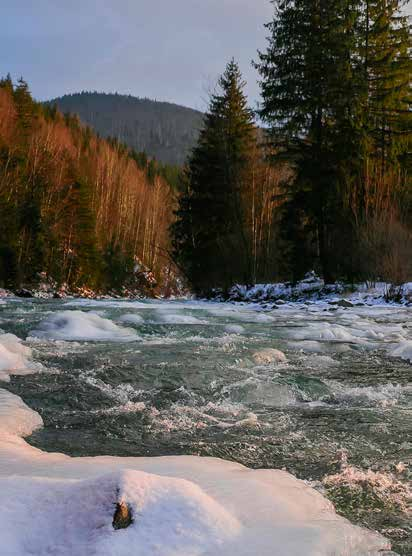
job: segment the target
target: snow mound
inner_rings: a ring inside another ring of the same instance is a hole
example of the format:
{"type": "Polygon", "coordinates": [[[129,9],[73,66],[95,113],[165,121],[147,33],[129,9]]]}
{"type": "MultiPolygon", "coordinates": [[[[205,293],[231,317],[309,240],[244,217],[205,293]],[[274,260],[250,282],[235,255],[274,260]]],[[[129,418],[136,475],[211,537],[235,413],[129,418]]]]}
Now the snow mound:
{"type": "Polygon", "coordinates": [[[185,314],[173,313],[169,311],[164,311],[158,310],[154,318],[156,323],[165,324],[173,324],[192,325],[196,325],[207,324],[206,322],[198,318],[191,315],[185,314]]]}
{"type": "Polygon", "coordinates": [[[141,315],[131,313],[133,314],[128,314],[122,315],[119,319],[120,322],[123,322],[131,324],[135,324],[140,325],[145,323],[144,319],[141,315]]]}
{"type": "Polygon", "coordinates": [[[19,436],[28,434],[41,425],[41,418],[27,407],[17,396],[0,390],[0,535],[2,556],[128,556],[136,554],[147,556],[276,556],[331,556],[377,556],[390,548],[389,542],[380,535],[353,525],[335,513],[333,506],[319,493],[286,472],[274,470],[250,470],[238,464],[215,459],[189,456],[144,458],[87,457],[71,458],[60,454],[44,453],[26,444],[19,436]],[[133,521],[126,529],[114,530],[112,522],[117,503],[123,503],[130,509],[133,521]]]}
{"type": "Polygon", "coordinates": [[[0,480],[2,495],[14,503],[2,505],[0,509],[0,535],[3,545],[8,547],[7,556],[22,556],[27,554],[65,556],[107,555],[126,556],[141,554],[146,556],[189,555],[219,552],[219,547],[236,537],[241,529],[240,522],[194,483],[180,479],[158,476],[140,471],[127,470],[103,476],[96,479],[64,482],[14,478],[0,480]],[[117,502],[126,503],[134,520],[127,529],[117,531],[111,526],[117,502]]]}
{"type": "Polygon", "coordinates": [[[79,311],[61,311],[52,314],[40,323],[39,327],[31,332],[31,335],[38,338],[46,339],[76,341],[105,341],[126,342],[135,341],[139,338],[135,330],[128,328],[122,328],[111,321],[100,316],[94,313],[79,311]]]}
{"type": "Polygon", "coordinates": [[[12,334],[0,334],[0,381],[10,381],[10,375],[22,375],[34,373],[42,366],[28,361],[31,357],[32,353],[30,348],[22,344],[19,338],[12,334]]]}
{"type": "Polygon", "coordinates": [[[32,410],[17,396],[3,389],[0,389],[0,438],[6,434],[7,435],[22,437],[27,436],[43,425],[42,419],[38,413],[32,410]]]}
{"type": "Polygon", "coordinates": [[[268,349],[263,349],[254,353],[252,357],[256,364],[261,365],[268,365],[273,363],[277,363],[286,362],[286,357],[284,353],[277,349],[267,348],[268,349]]]}
{"type": "Polygon", "coordinates": [[[227,334],[241,334],[245,332],[245,330],[243,326],[235,324],[228,324],[230,325],[226,325],[224,329],[227,334]]]}

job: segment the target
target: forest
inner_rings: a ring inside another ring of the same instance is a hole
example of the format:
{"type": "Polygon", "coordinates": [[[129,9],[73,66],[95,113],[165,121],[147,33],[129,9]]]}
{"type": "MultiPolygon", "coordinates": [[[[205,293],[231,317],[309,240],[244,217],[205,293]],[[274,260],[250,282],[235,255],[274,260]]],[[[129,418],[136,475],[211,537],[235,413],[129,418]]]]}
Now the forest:
{"type": "Polygon", "coordinates": [[[408,18],[401,15],[402,2],[397,1],[365,0],[316,2],[304,0],[274,2],[274,18],[266,27],[268,33],[267,50],[259,53],[255,64],[260,76],[261,102],[256,115],[248,107],[241,75],[235,60],[229,63],[211,100],[204,127],[187,165],[185,194],[180,199],[177,220],[173,228],[175,253],[197,291],[204,292],[211,288],[227,289],[235,283],[251,284],[279,280],[297,280],[313,268],[330,284],[336,280],[403,283],[412,277],[411,111],[411,38],[408,18]],[[263,134],[258,130],[256,121],[263,123],[263,134]]]}
{"type": "Polygon", "coordinates": [[[308,0],[275,0],[273,20],[266,25],[267,45],[254,62],[260,78],[261,101],[256,111],[249,106],[240,69],[235,59],[229,61],[210,98],[207,114],[179,112],[178,107],[166,104],[167,110],[174,110],[165,127],[162,123],[162,103],[139,100],[154,109],[145,115],[149,126],[158,115],[159,140],[172,147],[173,161],[186,159],[179,167],[156,161],[153,152],[136,152],[136,145],[150,146],[151,130],[136,125],[131,133],[137,98],[89,93],[56,98],[57,106],[72,106],[95,130],[80,122],[78,115],[60,112],[55,103],[35,103],[23,79],[14,86],[9,77],[0,82],[0,286],[15,287],[32,282],[39,273],[45,273],[59,283],[105,291],[121,288],[136,277],[136,268],[143,268],[154,282],[168,291],[179,275],[191,290],[202,295],[216,289],[225,292],[235,283],[251,285],[260,282],[297,281],[313,269],[329,284],[341,279],[349,283],[383,280],[397,285],[412,278],[411,91],[411,39],[409,19],[403,15],[401,0],[331,0],[327,2],[308,0]],[[122,120],[115,123],[116,111],[107,104],[122,101],[122,120]],[[117,137],[103,139],[97,132],[117,137]]]}
{"type": "Polygon", "coordinates": [[[9,77],[0,81],[0,286],[11,288],[35,284],[45,275],[74,291],[78,288],[121,292],[124,286],[136,287],[144,291],[154,286],[165,287],[172,280],[168,229],[172,221],[175,199],[171,186],[162,175],[165,167],[114,140],[101,139],[74,115],[60,113],[54,106],[42,105],[33,100],[26,82],[21,79],[15,86],[9,77]]]}

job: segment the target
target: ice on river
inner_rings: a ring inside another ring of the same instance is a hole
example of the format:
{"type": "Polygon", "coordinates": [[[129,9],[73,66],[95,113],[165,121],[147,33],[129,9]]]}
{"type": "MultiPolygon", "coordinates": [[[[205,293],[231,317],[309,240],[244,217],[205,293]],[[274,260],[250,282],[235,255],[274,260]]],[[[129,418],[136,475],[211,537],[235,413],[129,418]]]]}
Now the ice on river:
{"type": "Polygon", "coordinates": [[[338,554],[342,556],[378,555],[382,550],[389,549],[389,543],[378,534],[356,527],[335,513],[332,505],[317,492],[284,471],[268,470],[252,471],[238,464],[210,458],[187,457],[139,458],[98,457],[94,458],[70,458],[61,454],[44,453],[26,444],[20,435],[27,435],[41,424],[41,419],[16,396],[0,389],[0,537],[2,541],[2,556],[42,556],[50,553],[56,556],[130,556],[131,552],[148,556],[183,556],[204,555],[249,556],[253,553],[263,556],[321,555],[338,554]],[[112,526],[113,515],[118,502],[127,504],[134,520],[127,529],[115,531],[112,526]]]}
{"type": "Polygon", "coordinates": [[[73,341],[103,341],[126,342],[134,341],[139,339],[135,330],[118,326],[112,321],[92,312],[72,311],[59,311],[49,315],[46,319],[41,322],[37,329],[31,331],[31,336],[44,339],[64,340],[73,341]]]}

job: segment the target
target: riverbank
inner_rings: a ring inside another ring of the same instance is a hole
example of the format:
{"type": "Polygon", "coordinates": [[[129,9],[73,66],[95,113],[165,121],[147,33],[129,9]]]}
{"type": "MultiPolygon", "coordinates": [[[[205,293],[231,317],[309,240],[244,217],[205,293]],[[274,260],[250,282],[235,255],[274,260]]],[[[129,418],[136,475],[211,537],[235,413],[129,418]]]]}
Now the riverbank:
{"type": "MultiPolygon", "coordinates": [[[[286,302],[296,303],[319,301],[346,308],[365,305],[370,306],[384,304],[397,304],[407,306],[412,306],[412,282],[396,285],[385,282],[347,284],[340,282],[333,284],[327,284],[313,272],[309,272],[302,281],[293,284],[289,282],[258,284],[250,286],[237,284],[225,292],[221,290],[212,290],[206,298],[212,301],[243,303],[256,303],[268,309],[275,309],[286,302]]],[[[174,288],[158,288],[150,272],[146,270],[138,283],[133,286],[124,286],[116,290],[100,291],[85,287],[70,288],[66,285],[58,286],[55,281],[44,276],[37,284],[12,290],[0,288],[0,298],[15,296],[23,298],[52,299],[80,298],[89,299],[134,299],[189,298],[194,297],[180,281],[175,281],[174,288]]]]}
{"type": "Polygon", "coordinates": [[[333,305],[345,307],[368,305],[368,306],[390,303],[412,306],[412,282],[396,285],[384,282],[350,284],[339,282],[332,284],[325,284],[324,280],[313,272],[309,272],[303,280],[294,284],[289,282],[258,284],[251,286],[236,284],[226,292],[217,289],[211,292],[210,298],[216,300],[238,302],[249,302],[263,304],[268,308],[273,308],[286,302],[303,302],[307,301],[314,302],[319,301],[328,302],[333,305]]]}

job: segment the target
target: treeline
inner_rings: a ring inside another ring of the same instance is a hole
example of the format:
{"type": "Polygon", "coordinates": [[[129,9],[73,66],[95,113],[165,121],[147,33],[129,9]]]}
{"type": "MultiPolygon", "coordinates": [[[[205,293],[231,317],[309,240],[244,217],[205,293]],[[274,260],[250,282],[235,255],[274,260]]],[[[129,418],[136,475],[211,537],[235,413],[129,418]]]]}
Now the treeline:
{"type": "Polygon", "coordinates": [[[189,160],[185,174],[185,193],[181,197],[173,232],[175,255],[195,289],[203,292],[213,287],[226,288],[237,282],[252,283],[282,279],[299,280],[308,270],[315,269],[329,282],[341,279],[353,281],[382,279],[399,283],[412,278],[412,190],[410,173],[412,145],[411,80],[411,37],[408,18],[401,16],[402,3],[396,0],[275,0],[273,21],[268,24],[268,50],[260,53],[256,65],[261,77],[262,102],[255,116],[248,107],[238,66],[234,61],[229,63],[210,104],[199,140],[189,160]],[[265,125],[262,133],[256,128],[256,118],[265,125]]]}
{"type": "Polygon", "coordinates": [[[22,79],[15,86],[8,77],[0,81],[0,286],[13,288],[38,281],[38,273],[44,272],[60,284],[66,283],[71,288],[84,286],[100,290],[120,289],[124,285],[136,286],[136,275],[146,276],[149,282],[156,280],[160,286],[172,276],[169,255],[169,227],[173,218],[174,196],[163,175],[164,171],[157,163],[113,140],[102,140],[75,116],[60,113],[54,106],[45,106],[33,101],[27,85],[22,79]],[[144,272],[145,268],[152,270],[153,276],[144,272]]]}

